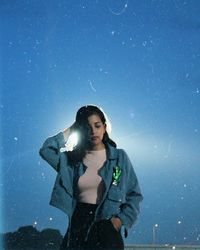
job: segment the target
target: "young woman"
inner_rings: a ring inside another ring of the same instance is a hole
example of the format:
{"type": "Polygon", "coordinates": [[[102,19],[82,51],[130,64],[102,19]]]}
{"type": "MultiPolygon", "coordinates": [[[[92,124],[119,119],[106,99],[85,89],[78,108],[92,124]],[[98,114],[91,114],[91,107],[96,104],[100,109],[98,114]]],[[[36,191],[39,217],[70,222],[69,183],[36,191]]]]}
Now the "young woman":
{"type": "Polygon", "coordinates": [[[57,171],[57,175],[52,194],[50,204],[62,210],[68,215],[69,221],[68,229],[61,245],[61,250],[72,249],[76,250],[79,249],[124,249],[123,239],[121,235],[121,227],[124,226],[126,236],[128,230],[135,222],[139,213],[139,204],[142,199],[140,188],[134,170],[128,157],[124,150],[116,148],[115,142],[110,139],[107,130],[107,124],[106,117],[103,111],[96,106],[88,105],[82,107],[77,111],[75,123],[70,127],[54,136],[47,139],[40,150],[41,157],[45,160],[57,171]],[[68,140],[69,136],[75,131],[79,137],[77,145],[70,151],[66,151],[62,150],[68,140]]]}

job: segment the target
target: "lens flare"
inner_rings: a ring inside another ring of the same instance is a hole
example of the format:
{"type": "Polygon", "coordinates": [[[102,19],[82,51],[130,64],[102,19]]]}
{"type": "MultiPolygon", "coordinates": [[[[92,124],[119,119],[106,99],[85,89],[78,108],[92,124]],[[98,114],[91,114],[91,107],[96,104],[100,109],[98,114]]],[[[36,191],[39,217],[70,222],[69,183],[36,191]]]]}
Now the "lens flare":
{"type": "Polygon", "coordinates": [[[67,149],[67,151],[72,151],[75,146],[77,145],[79,137],[77,132],[75,132],[71,134],[68,139],[66,144],[65,145],[67,149]]]}

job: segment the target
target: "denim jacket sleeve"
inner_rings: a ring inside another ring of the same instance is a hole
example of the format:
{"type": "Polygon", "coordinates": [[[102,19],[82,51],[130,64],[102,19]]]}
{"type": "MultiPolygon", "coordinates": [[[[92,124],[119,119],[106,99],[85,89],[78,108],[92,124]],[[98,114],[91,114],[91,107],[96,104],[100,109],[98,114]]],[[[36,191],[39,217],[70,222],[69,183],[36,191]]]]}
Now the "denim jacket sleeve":
{"type": "Polygon", "coordinates": [[[53,136],[46,139],[39,151],[40,156],[46,161],[58,172],[59,161],[60,155],[60,148],[65,146],[65,142],[63,134],[63,132],[59,132],[59,133],[53,136]]]}
{"type": "Polygon", "coordinates": [[[126,191],[125,200],[121,207],[121,211],[117,215],[121,220],[126,229],[129,229],[136,221],[139,214],[140,210],[139,204],[143,199],[139,185],[138,180],[132,165],[127,155],[124,150],[122,150],[123,158],[123,164],[125,168],[127,179],[125,190],[126,191]]]}

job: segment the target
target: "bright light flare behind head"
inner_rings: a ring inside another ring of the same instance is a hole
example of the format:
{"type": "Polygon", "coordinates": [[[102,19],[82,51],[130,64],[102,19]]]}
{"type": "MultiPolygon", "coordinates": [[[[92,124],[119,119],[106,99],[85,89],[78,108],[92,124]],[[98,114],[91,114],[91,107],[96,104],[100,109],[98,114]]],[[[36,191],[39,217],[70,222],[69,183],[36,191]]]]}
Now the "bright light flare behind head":
{"type": "Polygon", "coordinates": [[[67,151],[72,151],[75,146],[77,145],[79,137],[77,132],[73,132],[69,137],[66,144],[67,151]]]}

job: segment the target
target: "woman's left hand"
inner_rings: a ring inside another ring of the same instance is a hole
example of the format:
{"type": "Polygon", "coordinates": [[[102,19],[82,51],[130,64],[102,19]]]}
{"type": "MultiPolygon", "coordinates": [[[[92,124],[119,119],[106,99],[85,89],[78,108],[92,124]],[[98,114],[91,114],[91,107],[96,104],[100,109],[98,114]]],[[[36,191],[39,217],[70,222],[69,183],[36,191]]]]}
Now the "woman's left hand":
{"type": "Polygon", "coordinates": [[[122,223],[120,219],[121,218],[116,217],[112,217],[111,220],[111,222],[116,230],[119,231],[122,225],[122,223]]]}

